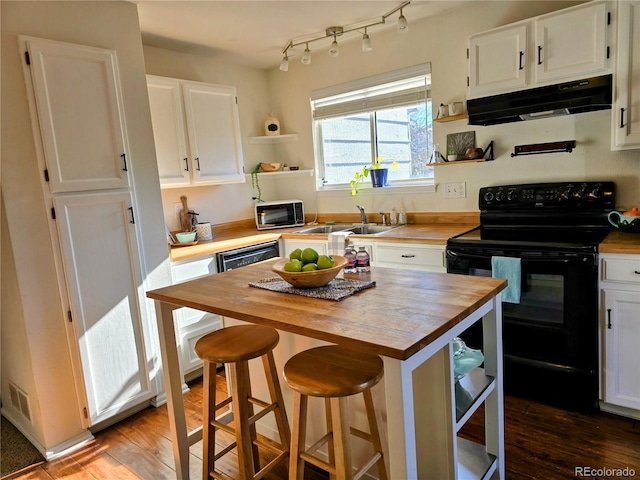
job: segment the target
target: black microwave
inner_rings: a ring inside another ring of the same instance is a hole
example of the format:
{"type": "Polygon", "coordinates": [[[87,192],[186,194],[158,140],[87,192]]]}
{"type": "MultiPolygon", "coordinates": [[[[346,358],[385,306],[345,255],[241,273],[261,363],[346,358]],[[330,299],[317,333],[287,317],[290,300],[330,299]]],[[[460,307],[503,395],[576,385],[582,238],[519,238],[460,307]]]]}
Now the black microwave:
{"type": "Polygon", "coordinates": [[[305,224],[303,202],[300,200],[283,200],[281,201],[262,202],[255,205],[255,219],[258,230],[290,227],[297,226],[301,226],[305,224]]]}

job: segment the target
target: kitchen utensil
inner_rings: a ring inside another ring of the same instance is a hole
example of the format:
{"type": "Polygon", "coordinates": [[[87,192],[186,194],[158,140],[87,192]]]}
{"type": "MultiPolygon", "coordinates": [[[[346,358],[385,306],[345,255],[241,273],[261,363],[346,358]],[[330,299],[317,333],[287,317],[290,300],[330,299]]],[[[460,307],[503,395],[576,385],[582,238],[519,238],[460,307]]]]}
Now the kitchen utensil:
{"type": "Polygon", "coordinates": [[[631,233],[640,233],[640,215],[625,215],[624,213],[616,211],[611,211],[608,215],[608,221],[614,226],[620,230],[624,232],[631,233]]]}
{"type": "Polygon", "coordinates": [[[282,259],[273,264],[272,270],[280,276],[284,280],[295,287],[302,288],[315,288],[324,286],[331,282],[347,263],[347,258],[337,255],[332,255],[335,262],[333,267],[328,269],[317,270],[306,272],[288,272],[284,270],[284,265],[290,259],[282,259]]]}
{"type": "Polygon", "coordinates": [[[196,229],[197,239],[205,241],[212,240],[213,236],[211,225],[209,222],[203,222],[201,223],[197,223],[196,229]]]}
{"type": "Polygon", "coordinates": [[[462,114],[462,102],[453,102],[448,105],[449,115],[452,116],[458,115],[462,114]]]}
{"type": "Polygon", "coordinates": [[[187,197],[183,195],[180,198],[183,208],[179,213],[180,225],[181,230],[185,232],[190,232],[192,228],[191,219],[191,214],[190,214],[187,202],[187,197]]]}

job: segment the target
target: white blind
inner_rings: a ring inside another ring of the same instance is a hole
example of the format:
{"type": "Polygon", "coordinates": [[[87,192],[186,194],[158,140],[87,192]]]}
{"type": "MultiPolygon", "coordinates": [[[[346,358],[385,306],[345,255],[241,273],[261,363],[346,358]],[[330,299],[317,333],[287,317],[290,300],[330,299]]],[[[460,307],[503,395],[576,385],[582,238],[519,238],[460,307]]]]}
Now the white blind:
{"type": "Polygon", "coordinates": [[[398,72],[370,78],[339,86],[312,94],[313,119],[320,119],[372,111],[380,109],[413,104],[423,101],[430,97],[430,69],[428,65],[421,68],[423,73],[417,75],[415,67],[406,72],[413,76],[397,79],[403,75],[398,72]]]}

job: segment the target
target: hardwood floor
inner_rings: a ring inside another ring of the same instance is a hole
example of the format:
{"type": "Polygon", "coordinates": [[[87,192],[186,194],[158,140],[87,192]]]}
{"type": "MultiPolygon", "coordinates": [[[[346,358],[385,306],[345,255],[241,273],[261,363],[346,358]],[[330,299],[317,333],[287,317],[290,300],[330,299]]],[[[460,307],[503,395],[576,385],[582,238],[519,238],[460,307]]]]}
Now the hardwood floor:
{"type": "MultiPolygon", "coordinates": [[[[586,416],[507,396],[505,403],[506,432],[505,441],[507,480],[560,480],[581,478],[573,473],[575,467],[634,469],[636,478],[640,478],[640,422],[605,413],[586,416]]],[[[175,479],[167,410],[164,406],[159,408],[150,407],[96,434],[94,442],[82,450],[62,459],[44,463],[31,469],[4,478],[15,480],[46,480],[57,479],[72,480],[117,479],[129,480],[146,479],[150,480],[175,479]]],[[[195,428],[202,421],[202,383],[197,380],[190,384],[191,390],[185,397],[188,427],[195,428]]],[[[478,411],[462,431],[461,435],[472,440],[483,441],[483,411],[478,411]]],[[[193,479],[201,479],[201,442],[191,447],[191,475],[193,479]]],[[[219,463],[222,471],[231,475],[238,472],[233,459],[227,456],[219,463]]],[[[286,480],[286,468],[282,467],[269,476],[269,480],[286,480]]],[[[327,477],[313,470],[306,470],[304,480],[319,480],[327,477]]],[[[613,476],[583,475],[592,478],[617,478],[613,476]]]]}

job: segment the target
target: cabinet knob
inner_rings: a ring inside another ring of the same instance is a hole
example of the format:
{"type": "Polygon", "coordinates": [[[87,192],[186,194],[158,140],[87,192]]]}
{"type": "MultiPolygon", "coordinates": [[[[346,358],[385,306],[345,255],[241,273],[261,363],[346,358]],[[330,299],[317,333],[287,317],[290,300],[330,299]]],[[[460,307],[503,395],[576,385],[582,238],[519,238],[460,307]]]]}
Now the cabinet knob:
{"type": "Polygon", "coordinates": [[[185,163],[185,171],[189,171],[188,160],[187,156],[186,158],[185,156],[184,159],[183,159],[185,163]]]}
{"type": "Polygon", "coordinates": [[[522,63],[523,57],[525,52],[521,51],[519,53],[519,70],[523,70],[524,68],[523,64],[522,63]]]}
{"type": "Polygon", "coordinates": [[[542,46],[538,46],[538,65],[542,65],[541,53],[543,48],[542,46]]]}
{"type": "Polygon", "coordinates": [[[607,317],[608,315],[607,324],[607,329],[612,329],[611,316],[611,309],[607,309],[607,317]]]}
{"type": "Polygon", "coordinates": [[[201,170],[200,167],[199,157],[197,157],[195,158],[196,164],[196,170],[199,171],[201,170]]]}
{"type": "Polygon", "coordinates": [[[624,128],[625,124],[624,123],[624,118],[625,108],[621,108],[620,111],[620,128],[624,128]]]}

